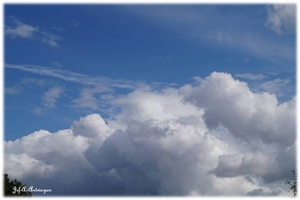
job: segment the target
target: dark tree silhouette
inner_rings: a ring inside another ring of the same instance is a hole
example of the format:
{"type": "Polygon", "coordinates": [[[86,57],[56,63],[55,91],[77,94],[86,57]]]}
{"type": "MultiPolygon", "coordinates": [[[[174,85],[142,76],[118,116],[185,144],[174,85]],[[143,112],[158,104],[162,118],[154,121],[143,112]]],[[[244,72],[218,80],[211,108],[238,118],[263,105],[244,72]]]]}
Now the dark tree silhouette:
{"type": "Polygon", "coordinates": [[[8,174],[4,174],[4,195],[7,196],[32,196],[31,192],[26,191],[26,185],[23,184],[19,181],[15,179],[11,181],[9,179],[8,174]]]}
{"type": "Polygon", "coordinates": [[[285,184],[289,185],[290,189],[293,193],[294,197],[298,196],[297,195],[297,179],[296,170],[292,170],[293,176],[293,180],[287,180],[285,184]]]}

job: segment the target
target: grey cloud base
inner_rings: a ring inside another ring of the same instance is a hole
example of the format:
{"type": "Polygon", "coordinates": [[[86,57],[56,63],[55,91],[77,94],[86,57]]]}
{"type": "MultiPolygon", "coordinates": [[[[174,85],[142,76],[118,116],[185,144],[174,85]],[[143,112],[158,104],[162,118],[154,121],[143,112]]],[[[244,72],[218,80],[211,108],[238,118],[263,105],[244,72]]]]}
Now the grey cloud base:
{"type": "Polygon", "coordinates": [[[93,114],[83,117],[78,121],[74,122],[71,128],[53,133],[43,130],[37,131],[18,140],[5,142],[5,173],[30,185],[41,188],[50,188],[53,192],[48,195],[143,195],[164,195],[179,196],[183,195],[232,196],[258,195],[262,196],[289,195],[288,189],[284,184],[285,180],[291,177],[290,171],[296,167],[295,148],[296,129],[295,120],[295,98],[288,102],[278,104],[276,95],[267,93],[253,93],[249,88],[246,83],[233,79],[230,74],[213,72],[210,76],[200,80],[197,86],[187,85],[177,89],[167,88],[160,91],[154,91],[148,88],[140,88],[127,95],[120,97],[112,102],[112,106],[119,107],[121,111],[110,119],[104,119],[98,114],[93,114]]]}

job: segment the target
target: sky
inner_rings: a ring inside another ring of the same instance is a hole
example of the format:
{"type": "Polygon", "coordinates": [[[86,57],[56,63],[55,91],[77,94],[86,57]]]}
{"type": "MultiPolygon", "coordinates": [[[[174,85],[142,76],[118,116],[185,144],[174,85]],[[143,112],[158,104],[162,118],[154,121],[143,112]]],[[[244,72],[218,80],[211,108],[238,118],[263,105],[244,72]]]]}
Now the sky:
{"type": "Polygon", "coordinates": [[[156,195],[179,196],[292,196],[284,182],[292,177],[291,170],[296,168],[295,146],[296,142],[296,4],[248,5],[189,4],[149,5],[128,4],[124,5],[95,4],[61,5],[5,4],[4,12],[4,171],[12,177],[39,188],[49,188],[53,191],[44,195],[136,195],[141,196],[156,195]]]}

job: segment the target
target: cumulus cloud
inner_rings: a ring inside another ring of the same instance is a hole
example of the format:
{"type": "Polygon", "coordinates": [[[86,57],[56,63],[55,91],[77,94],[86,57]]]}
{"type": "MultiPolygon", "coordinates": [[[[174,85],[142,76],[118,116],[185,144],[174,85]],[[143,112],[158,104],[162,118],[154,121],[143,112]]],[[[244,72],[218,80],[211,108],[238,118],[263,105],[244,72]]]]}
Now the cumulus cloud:
{"type": "Polygon", "coordinates": [[[92,139],[96,139],[98,145],[102,145],[102,144],[114,131],[115,130],[110,127],[109,127],[101,116],[97,114],[92,114],[85,117],[80,118],[80,120],[74,122],[71,128],[72,131],[75,136],[82,136],[86,138],[92,139]]]}
{"type": "Polygon", "coordinates": [[[61,87],[59,86],[55,86],[51,88],[45,92],[44,93],[43,98],[42,96],[43,101],[43,105],[48,108],[55,108],[55,104],[58,98],[60,98],[61,93],[65,90],[61,87]]]}
{"type": "Polygon", "coordinates": [[[222,156],[219,157],[219,163],[217,167],[213,170],[210,172],[215,174],[220,177],[233,177],[241,175],[252,175],[261,176],[268,173],[268,169],[269,171],[273,165],[272,159],[267,155],[263,155],[262,153],[258,153],[254,154],[252,153],[248,153],[243,155],[239,154],[228,155],[222,156]]]}
{"type": "Polygon", "coordinates": [[[294,33],[295,29],[296,21],[296,5],[290,4],[274,4],[276,5],[268,6],[267,8],[268,16],[265,23],[267,27],[275,32],[280,35],[284,34],[285,33],[294,33]]]}
{"type": "Polygon", "coordinates": [[[199,80],[198,85],[186,85],[180,88],[167,88],[160,90],[154,90],[149,87],[141,88],[112,100],[111,104],[119,109],[118,113],[105,119],[98,114],[90,114],[74,122],[70,129],[63,130],[53,133],[43,130],[37,131],[15,141],[6,141],[4,145],[5,151],[5,160],[4,171],[12,176],[37,187],[51,187],[55,195],[208,195],[235,195],[288,195],[284,183],[289,177],[290,170],[295,168],[295,99],[278,105],[276,95],[267,93],[252,93],[246,83],[234,79],[230,74],[213,72],[210,76],[199,80]],[[24,171],[18,170],[24,167],[24,171]]]}
{"type": "Polygon", "coordinates": [[[229,129],[234,136],[245,140],[253,140],[260,139],[269,144],[278,144],[286,146],[292,145],[292,144],[295,139],[295,98],[288,102],[279,105],[275,94],[270,94],[265,92],[261,93],[253,93],[245,82],[241,82],[233,79],[231,75],[226,73],[218,73],[214,72],[209,76],[205,78],[199,86],[193,87],[188,85],[181,88],[180,91],[184,96],[185,100],[194,104],[198,107],[206,109],[205,116],[206,122],[208,127],[213,128],[221,124],[229,129]],[[287,116],[287,118],[282,117],[284,112],[287,116]]]}

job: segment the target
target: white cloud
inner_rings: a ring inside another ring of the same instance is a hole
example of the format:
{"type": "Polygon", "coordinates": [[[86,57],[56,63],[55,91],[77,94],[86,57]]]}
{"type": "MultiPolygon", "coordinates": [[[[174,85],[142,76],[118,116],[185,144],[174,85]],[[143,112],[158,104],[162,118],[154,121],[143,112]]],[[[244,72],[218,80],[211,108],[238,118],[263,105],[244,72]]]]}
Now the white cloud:
{"type": "Polygon", "coordinates": [[[48,172],[54,170],[53,166],[52,165],[48,165],[37,159],[32,158],[32,157],[25,153],[16,154],[12,153],[9,153],[5,154],[5,159],[7,162],[5,163],[6,169],[6,173],[10,174],[14,174],[14,177],[17,177],[22,179],[25,175],[30,176],[43,176],[48,172]]]}
{"type": "Polygon", "coordinates": [[[27,153],[28,155],[36,157],[37,156],[44,155],[53,151],[58,152],[62,155],[70,156],[75,155],[87,149],[86,139],[79,137],[74,138],[71,130],[67,129],[68,130],[61,130],[53,134],[48,131],[44,130],[37,131],[14,141],[7,141],[5,147],[6,151],[12,153],[16,154],[27,153]]]}
{"type": "Polygon", "coordinates": [[[38,115],[42,115],[43,113],[43,109],[39,107],[35,107],[31,112],[34,114],[38,115]]]}
{"type": "Polygon", "coordinates": [[[292,4],[274,4],[276,5],[268,6],[267,8],[268,16],[265,23],[267,27],[275,32],[280,35],[286,33],[294,33],[296,24],[296,5],[292,4]]]}
{"type": "Polygon", "coordinates": [[[11,95],[16,95],[20,93],[21,91],[21,86],[19,85],[14,85],[16,86],[6,87],[5,89],[5,93],[11,95]]]}
{"type": "Polygon", "coordinates": [[[283,94],[282,88],[291,82],[290,81],[289,79],[282,79],[278,78],[276,79],[262,83],[259,87],[259,89],[262,89],[260,90],[266,91],[270,93],[274,93],[278,95],[276,96],[282,96],[283,94]]]}
{"type": "Polygon", "coordinates": [[[168,29],[172,30],[176,34],[180,35],[181,38],[198,43],[201,45],[205,44],[210,47],[212,46],[227,50],[232,49],[240,52],[244,52],[257,57],[275,62],[281,59],[291,61],[295,60],[295,46],[288,43],[270,38],[263,34],[252,31],[257,27],[261,26],[259,20],[254,21],[240,14],[244,12],[238,12],[233,15],[225,15],[213,6],[212,6],[207,9],[199,8],[195,9],[188,6],[182,7],[167,5],[169,6],[139,6],[138,9],[131,7],[127,9],[145,20],[149,20],[152,23],[163,24],[168,29]]]}
{"type": "Polygon", "coordinates": [[[72,19],[71,22],[70,22],[72,26],[77,27],[80,25],[80,24],[77,19],[72,19]]]}
{"type": "Polygon", "coordinates": [[[55,104],[58,98],[60,98],[61,93],[65,90],[61,87],[59,86],[55,86],[51,88],[45,92],[44,93],[43,98],[42,96],[43,101],[43,105],[48,108],[55,108],[55,104]]]}
{"type": "Polygon", "coordinates": [[[11,21],[14,26],[12,27],[13,26],[6,25],[6,29],[5,30],[6,35],[10,35],[13,39],[14,37],[29,38],[33,38],[37,39],[46,44],[47,44],[52,47],[57,47],[58,45],[57,41],[61,39],[59,36],[45,31],[40,30],[38,27],[36,27],[26,24],[22,23],[21,21],[14,17],[11,17],[11,21]]]}
{"type": "Polygon", "coordinates": [[[102,144],[115,130],[107,125],[107,124],[101,116],[97,114],[91,114],[85,117],[81,117],[79,121],[75,121],[72,125],[71,129],[75,137],[76,136],[82,136],[86,138],[88,138],[88,142],[94,144],[89,146],[91,147],[89,148],[95,148],[101,146],[102,144]]]}
{"type": "Polygon", "coordinates": [[[51,28],[53,29],[60,32],[64,32],[66,30],[62,27],[56,26],[51,28]]]}
{"type": "Polygon", "coordinates": [[[48,80],[44,79],[38,79],[34,78],[22,77],[24,78],[20,79],[20,83],[26,86],[27,87],[42,87],[53,84],[53,81],[48,80]]]}
{"type": "Polygon", "coordinates": [[[13,17],[12,16],[12,21],[14,25],[13,27],[9,26],[6,26],[5,32],[8,36],[9,35],[13,37],[16,37],[29,38],[33,36],[34,32],[36,32],[38,31],[38,27],[30,26],[32,25],[25,24],[13,17]]]}
{"type": "Polygon", "coordinates": [[[236,74],[235,77],[242,78],[242,79],[257,80],[261,80],[265,78],[266,78],[266,76],[261,74],[243,73],[245,74],[236,74]]]}
{"type": "Polygon", "coordinates": [[[4,145],[5,151],[4,172],[9,171],[13,177],[19,178],[28,184],[46,185],[58,194],[79,195],[204,195],[226,195],[230,196],[243,195],[288,195],[287,189],[284,185],[285,180],[289,178],[290,170],[295,169],[295,99],[278,105],[276,96],[268,93],[252,93],[246,83],[233,79],[230,74],[215,72],[203,79],[196,86],[186,85],[178,89],[167,88],[159,91],[155,91],[148,87],[138,89],[127,95],[119,97],[110,103],[120,109],[118,114],[106,119],[97,114],[92,114],[75,121],[70,129],[62,130],[55,133],[40,130],[15,141],[6,141],[4,145]],[[24,164],[24,169],[34,169],[39,168],[38,173],[18,171],[24,164]],[[21,155],[18,167],[13,167],[15,160],[21,155]],[[58,182],[56,180],[62,176],[66,177],[58,182]]]}
{"type": "Polygon", "coordinates": [[[229,129],[234,136],[247,140],[261,139],[268,143],[276,143],[284,145],[291,145],[295,139],[295,111],[294,107],[295,103],[295,99],[292,100],[283,104],[278,105],[278,100],[274,94],[264,93],[252,93],[246,83],[234,80],[230,74],[214,72],[209,76],[197,87],[186,86],[180,89],[182,93],[185,97],[186,101],[190,102],[198,106],[198,107],[206,109],[205,116],[208,127],[216,127],[221,124],[229,129]],[[286,112],[288,119],[284,119],[281,112],[286,112]]]}
{"type": "Polygon", "coordinates": [[[92,110],[96,110],[99,109],[100,98],[95,97],[96,93],[97,94],[105,93],[112,90],[108,88],[101,86],[96,86],[98,87],[90,88],[85,88],[80,91],[80,97],[72,101],[73,103],[73,107],[83,108],[87,108],[92,110]]]}
{"type": "Polygon", "coordinates": [[[107,77],[101,76],[95,77],[82,74],[73,72],[71,71],[54,68],[40,66],[30,65],[19,65],[5,64],[6,69],[7,68],[16,69],[33,73],[45,76],[48,76],[60,79],[66,81],[74,82],[80,84],[93,86],[97,86],[101,85],[105,87],[116,88],[134,89],[135,88],[141,87],[146,84],[144,82],[125,80],[127,79],[112,79],[107,77]]]}
{"type": "Polygon", "coordinates": [[[55,61],[51,62],[52,65],[56,67],[61,67],[61,64],[59,63],[60,62],[55,61]]]}
{"type": "Polygon", "coordinates": [[[58,45],[57,41],[61,39],[62,38],[57,35],[45,32],[41,32],[42,37],[39,39],[43,42],[53,47],[57,47],[58,45]]]}
{"type": "Polygon", "coordinates": [[[141,88],[133,92],[126,96],[116,99],[113,103],[122,107],[123,111],[118,117],[122,119],[122,121],[137,120],[148,120],[152,119],[159,120],[172,119],[176,119],[179,117],[188,117],[191,115],[201,116],[203,112],[188,104],[187,105],[183,104],[181,99],[178,97],[178,93],[176,89],[166,89],[162,92],[152,91],[148,88],[141,88]]]}

